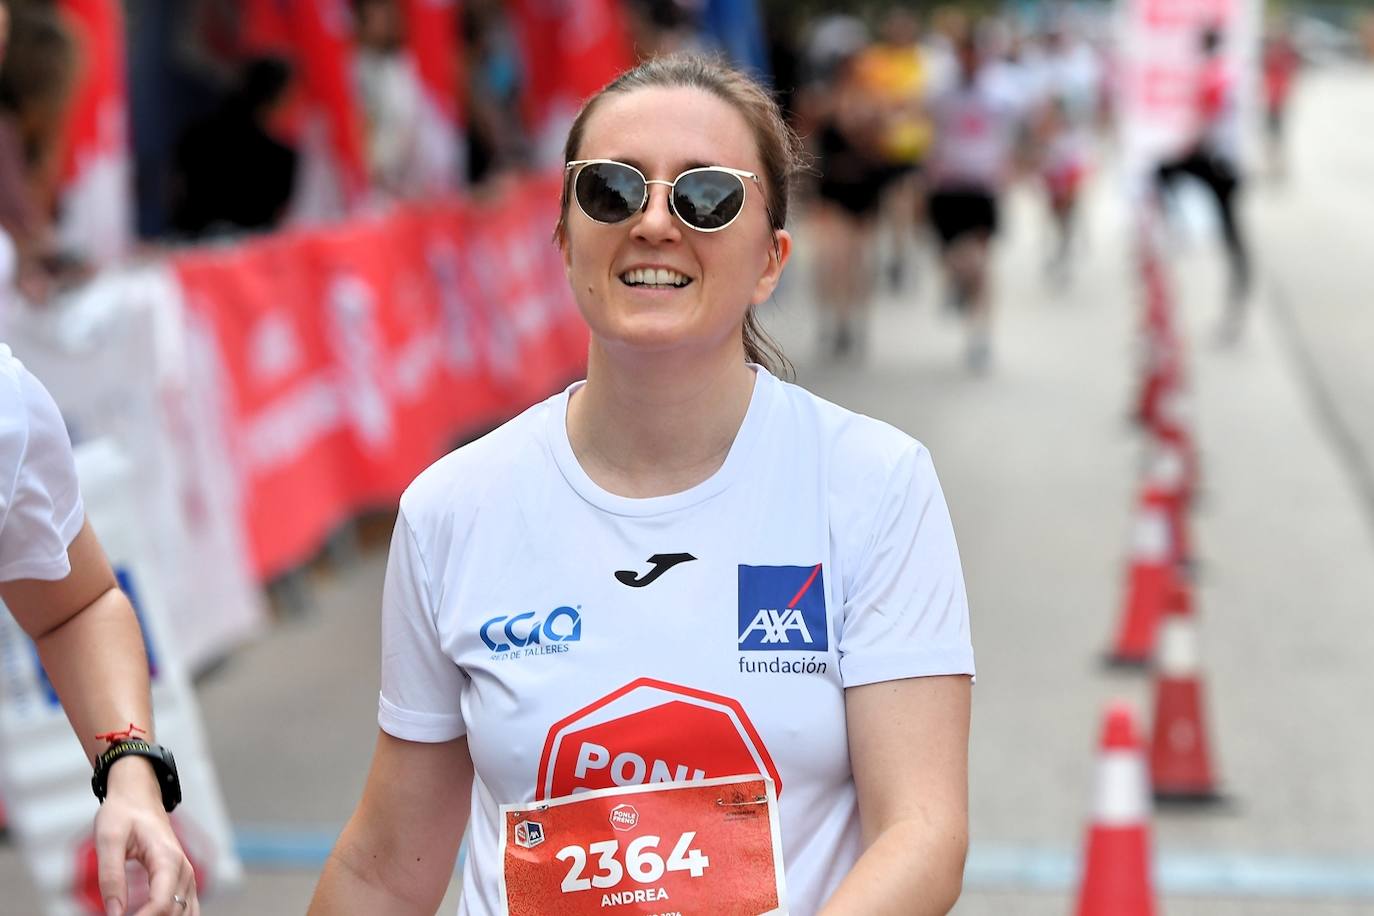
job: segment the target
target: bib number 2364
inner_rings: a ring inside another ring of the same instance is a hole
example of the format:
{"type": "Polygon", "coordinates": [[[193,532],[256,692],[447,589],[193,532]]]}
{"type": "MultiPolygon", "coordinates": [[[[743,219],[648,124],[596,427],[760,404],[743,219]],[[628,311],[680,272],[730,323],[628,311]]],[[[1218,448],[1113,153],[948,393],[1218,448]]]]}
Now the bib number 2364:
{"type": "Polygon", "coordinates": [[[621,916],[757,916],[786,913],[776,796],[771,779],[750,776],[591,791],[531,805],[501,807],[503,852],[502,899],[509,916],[582,916],[589,913],[621,916]]]}

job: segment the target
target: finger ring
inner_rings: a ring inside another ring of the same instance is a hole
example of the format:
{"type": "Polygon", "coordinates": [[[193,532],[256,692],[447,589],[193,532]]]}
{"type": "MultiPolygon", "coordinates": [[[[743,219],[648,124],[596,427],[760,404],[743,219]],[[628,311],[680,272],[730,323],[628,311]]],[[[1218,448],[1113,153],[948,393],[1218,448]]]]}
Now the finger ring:
{"type": "Polygon", "coordinates": [[[188,906],[188,901],[179,895],[174,894],[172,897],[174,903],[178,904],[182,909],[186,909],[188,906]]]}

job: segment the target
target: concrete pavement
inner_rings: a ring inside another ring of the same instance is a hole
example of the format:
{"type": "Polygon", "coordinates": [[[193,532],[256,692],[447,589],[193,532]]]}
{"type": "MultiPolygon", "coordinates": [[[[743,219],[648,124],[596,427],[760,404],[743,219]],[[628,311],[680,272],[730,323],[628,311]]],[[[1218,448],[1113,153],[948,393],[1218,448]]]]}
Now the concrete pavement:
{"type": "MultiPolygon", "coordinates": [[[[1355,477],[1314,396],[1298,352],[1307,352],[1351,417],[1374,416],[1374,379],[1351,331],[1370,327],[1369,275],[1356,250],[1369,219],[1353,201],[1374,199],[1374,150],[1351,152],[1351,133],[1337,134],[1345,110],[1374,95],[1374,76],[1316,73],[1300,97],[1295,130],[1327,131],[1327,143],[1300,139],[1289,189],[1253,194],[1248,202],[1263,260],[1254,319],[1239,347],[1221,351],[1206,343],[1222,297],[1221,257],[1213,245],[1177,240],[1169,256],[1190,347],[1205,496],[1193,519],[1201,570],[1197,593],[1212,742],[1220,775],[1233,804],[1221,811],[1155,817],[1166,913],[1182,914],[1353,914],[1374,908],[1374,889],[1357,899],[1359,880],[1374,881],[1374,747],[1374,670],[1364,657],[1373,641],[1374,535],[1355,477]],[[1293,325],[1274,304],[1278,294],[1301,306],[1302,351],[1294,350],[1293,325]],[[1356,188],[1332,189],[1333,174],[1356,188]]],[[[1089,804],[1099,710],[1107,697],[1126,696],[1147,716],[1148,680],[1101,670],[1097,661],[1115,626],[1141,442],[1125,419],[1135,383],[1133,336],[1139,310],[1122,210],[1109,184],[1099,182],[1089,200],[1089,243],[1072,286],[1059,292],[1043,278],[1044,218],[1038,198],[1023,190],[1009,203],[1007,236],[998,253],[998,310],[993,369],[985,378],[964,371],[961,327],[943,312],[928,254],[914,288],[882,296],[873,313],[870,353],[862,366],[831,366],[816,358],[804,248],[769,322],[798,364],[800,382],[826,397],[900,425],[930,446],[956,522],[972,605],[979,666],[971,756],[972,852],[959,916],[1067,913],[1089,804]]],[[[389,527],[364,525],[358,562],[313,574],[318,609],[239,653],[199,686],[207,728],[249,870],[243,889],[206,903],[207,915],[303,913],[322,853],[357,801],[375,733],[376,614],[389,527]]],[[[37,913],[12,850],[0,850],[1,913],[37,913]]]]}

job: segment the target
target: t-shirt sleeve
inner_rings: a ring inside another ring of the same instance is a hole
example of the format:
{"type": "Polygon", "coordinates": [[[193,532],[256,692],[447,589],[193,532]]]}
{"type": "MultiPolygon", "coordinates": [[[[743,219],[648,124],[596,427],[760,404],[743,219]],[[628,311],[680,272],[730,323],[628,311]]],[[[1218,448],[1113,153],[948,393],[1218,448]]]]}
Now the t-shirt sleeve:
{"type": "Polygon", "coordinates": [[[48,392],[34,376],[16,362],[14,374],[2,382],[7,386],[0,446],[5,464],[0,498],[6,501],[0,509],[0,582],[19,579],[62,580],[71,573],[68,549],[84,523],[84,513],[70,441],[60,411],[48,392]]]}
{"type": "Polygon", "coordinates": [[[841,678],[846,687],[911,677],[975,673],[965,586],[950,516],[928,451],[914,442],[901,458],[882,493],[875,494],[875,524],[848,585],[838,649],[841,678]]]}
{"type": "Polygon", "coordinates": [[[393,536],[385,579],[382,607],[382,658],[378,721],[381,728],[396,738],[420,742],[443,742],[466,734],[460,703],[466,676],[443,649],[436,623],[427,567],[414,533],[403,511],[398,516],[393,536]]]}

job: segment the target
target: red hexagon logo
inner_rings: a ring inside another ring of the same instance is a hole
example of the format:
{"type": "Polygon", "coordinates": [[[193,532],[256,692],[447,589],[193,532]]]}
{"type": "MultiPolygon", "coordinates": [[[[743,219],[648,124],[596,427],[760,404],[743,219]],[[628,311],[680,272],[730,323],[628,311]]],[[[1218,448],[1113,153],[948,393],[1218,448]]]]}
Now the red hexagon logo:
{"type": "Polygon", "coordinates": [[[628,804],[621,804],[614,807],[611,811],[609,817],[610,822],[614,829],[622,832],[631,830],[637,825],[639,818],[638,810],[633,806],[628,804]]]}
{"type": "Polygon", "coordinates": [[[759,773],[772,779],[780,797],[783,785],[772,759],[743,707],[735,699],[649,678],[639,678],[554,724],[547,735],[539,766],[536,800],[547,800],[586,790],[759,773]]]}

